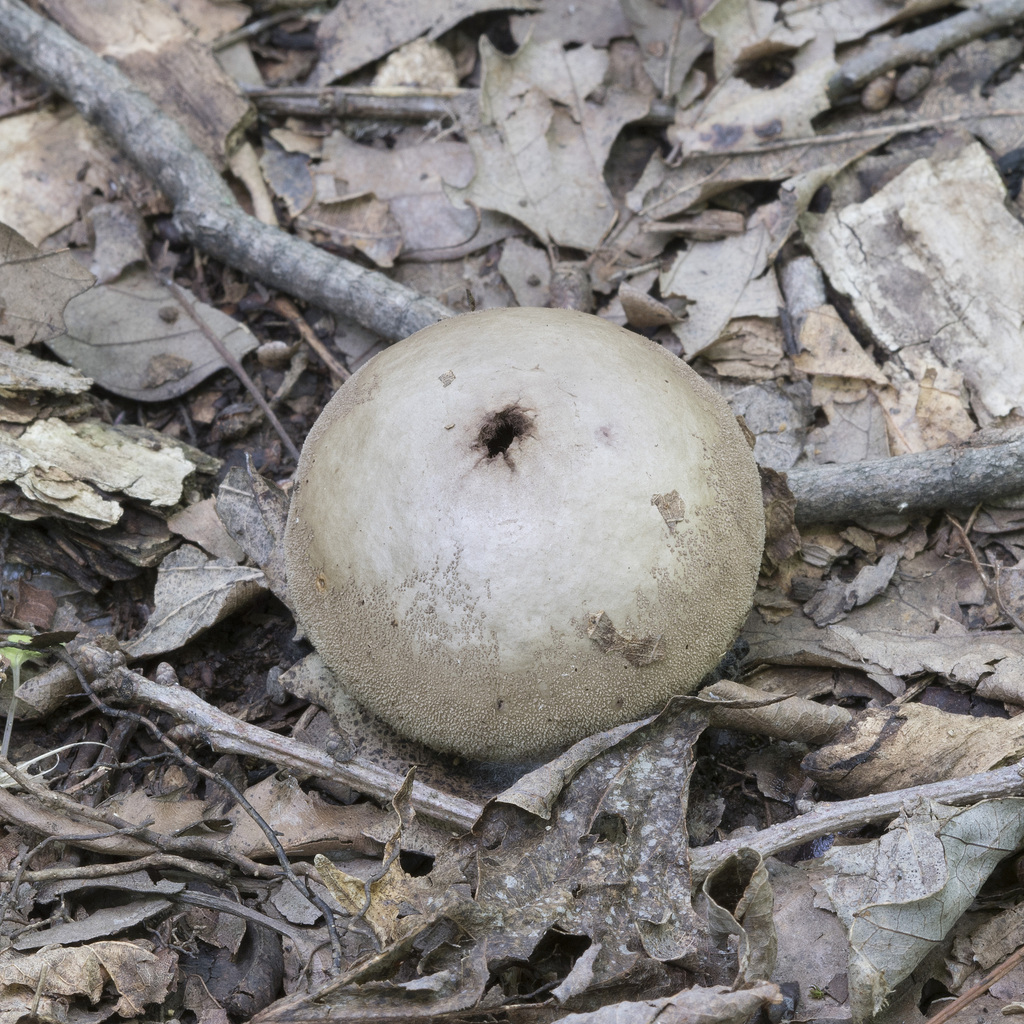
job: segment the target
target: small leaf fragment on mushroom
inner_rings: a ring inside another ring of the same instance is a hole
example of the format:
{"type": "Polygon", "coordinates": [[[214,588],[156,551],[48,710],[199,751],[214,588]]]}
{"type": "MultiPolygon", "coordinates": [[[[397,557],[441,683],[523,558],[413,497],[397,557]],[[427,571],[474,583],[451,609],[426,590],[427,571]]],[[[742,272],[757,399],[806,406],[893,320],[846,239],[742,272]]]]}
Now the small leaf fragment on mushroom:
{"type": "Polygon", "coordinates": [[[675,532],[675,523],[685,521],[686,515],[685,503],[676,489],[664,494],[654,494],[651,499],[651,505],[657,508],[663,517],[671,532],[675,532]]]}
{"type": "Polygon", "coordinates": [[[664,653],[658,649],[663,635],[650,635],[643,637],[629,636],[619,633],[604,611],[597,613],[591,613],[588,617],[590,624],[587,630],[588,636],[594,640],[603,653],[620,653],[629,662],[637,667],[649,664],[660,659],[664,653]]]}

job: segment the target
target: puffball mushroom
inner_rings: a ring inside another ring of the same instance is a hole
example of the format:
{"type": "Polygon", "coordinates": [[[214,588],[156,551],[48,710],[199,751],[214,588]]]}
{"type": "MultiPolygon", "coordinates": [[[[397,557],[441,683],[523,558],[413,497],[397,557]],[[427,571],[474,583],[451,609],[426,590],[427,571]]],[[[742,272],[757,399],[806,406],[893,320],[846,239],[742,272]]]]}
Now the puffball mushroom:
{"type": "Polygon", "coordinates": [[[561,309],[509,308],[471,313],[436,323],[377,355],[340,388],[315,424],[303,446],[285,539],[289,591],[301,625],[344,689],[398,732],[441,751],[489,760],[519,760],[558,749],[593,732],[652,713],[674,694],[692,692],[728,649],[751,606],[763,546],[764,522],[758,474],[749,446],[724,400],[688,366],[658,345],[594,316],[561,309]]]}

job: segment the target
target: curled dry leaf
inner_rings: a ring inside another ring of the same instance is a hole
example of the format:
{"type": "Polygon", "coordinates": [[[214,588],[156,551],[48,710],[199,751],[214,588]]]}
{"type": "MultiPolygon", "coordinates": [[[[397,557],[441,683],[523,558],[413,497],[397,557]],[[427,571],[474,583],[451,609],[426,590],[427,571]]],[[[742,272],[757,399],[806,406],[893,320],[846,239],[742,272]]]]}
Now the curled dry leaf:
{"type": "Polygon", "coordinates": [[[1024,724],[1018,720],[955,714],[928,705],[911,703],[861,711],[844,731],[831,742],[808,755],[803,764],[808,776],[845,799],[906,788],[939,780],[967,776],[1016,759],[1018,750],[1024,745],[1024,724]]]}
{"type": "Polygon", "coordinates": [[[933,951],[972,903],[997,863],[1017,848],[1024,837],[1024,798],[987,800],[966,808],[947,807],[931,802],[920,802],[909,816],[897,819],[883,837],[863,845],[833,847],[817,864],[817,890],[827,897],[850,935],[849,984],[853,1021],[866,1022],[881,1010],[892,990],[933,951]]]}
{"type": "Polygon", "coordinates": [[[763,858],[753,850],[745,850],[733,856],[704,878],[697,904],[707,917],[711,941],[720,948],[736,948],[736,983],[751,984],[774,975],[778,941],[773,916],[773,890],[763,858]]]}
{"type": "Polygon", "coordinates": [[[4,993],[2,1009],[9,1012],[20,1003],[18,1016],[37,1015],[58,1019],[67,1014],[66,999],[82,995],[94,1006],[98,1003],[108,982],[112,983],[119,998],[112,1011],[126,1018],[142,1016],[147,1005],[164,1003],[174,976],[176,959],[169,949],[153,953],[151,944],[142,939],[134,942],[103,941],[84,946],[52,947],[27,956],[9,950],[0,955],[0,984],[4,993]]]}

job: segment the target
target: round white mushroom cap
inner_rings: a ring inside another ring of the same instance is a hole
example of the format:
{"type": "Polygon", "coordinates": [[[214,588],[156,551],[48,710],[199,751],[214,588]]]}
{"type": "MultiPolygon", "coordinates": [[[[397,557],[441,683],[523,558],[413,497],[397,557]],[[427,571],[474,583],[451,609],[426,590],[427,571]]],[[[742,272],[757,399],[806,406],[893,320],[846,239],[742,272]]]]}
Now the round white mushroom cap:
{"type": "Polygon", "coordinates": [[[587,314],[555,309],[511,308],[472,313],[437,323],[382,352],[357,372],[327,406],[303,445],[285,539],[289,590],[301,625],[342,686],[397,731],[439,750],[490,760],[515,760],[554,750],[593,732],[652,713],[674,694],[692,692],[732,643],[751,605],[763,547],[764,524],[758,473],[749,447],[725,401],[682,361],[634,333],[587,314]]]}

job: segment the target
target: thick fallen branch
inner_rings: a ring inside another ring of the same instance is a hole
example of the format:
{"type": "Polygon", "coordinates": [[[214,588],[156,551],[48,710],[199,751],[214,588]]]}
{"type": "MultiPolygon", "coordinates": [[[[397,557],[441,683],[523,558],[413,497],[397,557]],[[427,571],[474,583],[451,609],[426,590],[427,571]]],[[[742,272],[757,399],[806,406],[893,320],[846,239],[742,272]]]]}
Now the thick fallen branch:
{"type": "Polygon", "coordinates": [[[991,0],[986,3],[913,32],[894,37],[880,35],[860,53],[843,64],[829,82],[828,95],[833,103],[849,92],[860,88],[876,77],[890,70],[913,63],[933,64],[940,54],[982,36],[995,29],[1007,26],[1024,16],[1024,0],[991,0]]]}
{"type": "Polygon", "coordinates": [[[921,801],[935,801],[955,806],[972,804],[982,800],[1021,795],[1024,791],[1024,761],[1010,767],[840,802],[817,804],[810,812],[747,836],[690,850],[692,885],[698,886],[708,874],[742,849],[751,849],[766,857],[826,835],[892,819],[921,801]]]}
{"type": "Polygon", "coordinates": [[[924,453],[899,456],[884,460],[793,469],[786,474],[789,486],[797,502],[795,516],[797,524],[848,521],[852,519],[911,514],[942,509],[970,509],[980,503],[1024,492],[1024,432],[993,437],[984,433],[962,445],[949,446],[924,453]]]}
{"type": "Polygon", "coordinates": [[[155,182],[173,205],[175,220],[185,236],[202,251],[263,282],[324,309],[351,318],[385,338],[397,340],[452,314],[447,307],[382,275],[335,256],[246,214],[237,204],[224,181],[178,123],[166,115],[120,72],[51,22],[33,12],[20,0],[0,0],[0,46],[25,68],[51,88],[71,100],[86,119],[102,128],[125,155],[155,182]]]}
{"type": "MultiPolygon", "coordinates": [[[[92,645],[86,645],[77,654],[86,675],[94,677],[93,687],[108,700],[129,704],[138,704],[168,713],[180,722],[193,726],[198,736],[215,751],[259,758],[302,773],[336,781],[384,802],[389,802],[402,785],[404,778],[360,757],[341,762],[312,746],[246,723],[208,704],[185,687],[164,685],[153,682],[125,667],[123,655],[110,653],[92,645]]],[[[483,806],[441,792],[416,781],[413,785],[411,801],[417,812],[445,826],[462,831],[470,830],[483,810],[483,806]]]]}

